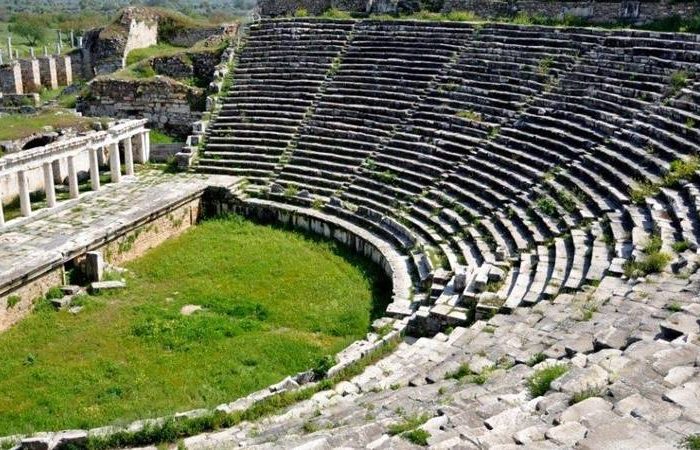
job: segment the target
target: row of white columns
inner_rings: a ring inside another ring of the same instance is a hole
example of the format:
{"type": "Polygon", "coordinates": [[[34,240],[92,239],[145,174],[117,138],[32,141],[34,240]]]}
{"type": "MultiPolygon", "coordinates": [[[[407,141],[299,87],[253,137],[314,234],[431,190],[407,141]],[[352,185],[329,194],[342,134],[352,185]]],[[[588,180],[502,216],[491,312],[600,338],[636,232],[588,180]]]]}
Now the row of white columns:
{"type": "MultiPolygon", "coordinates": [[[[150,151],[150,142],[147,130],[128,137],[118,142],[113,142],[107,146],[109,155],[110,176],[112,183],[119,183],[122,178],[119,144],[122,143],[124,154],[125,176],[134,176],[134,162],[143,163],[148,162],[150,151]],[[138,139],[138,146],[135,153],[132,139],[138,139]]],[[[16,171],[21,215],[26,217],[32,214],[30,194],[29,181],[26,170],[16,171]]],[[[58,160],[42,162],[44,188],[46,195],[47,208],[52,208],[56,206],[56,198],[54,174],[54,165],[58,160]]],[[[91,189],[95,191],[100,190],[100,176],[99,167],[102,156],[100,147],[91,147],[87,149],[88,154],[91,189]]],[[[80,196],[78,178],[75,160],[76,154],[65,157],[68,171],[69,196],[72,200],[80,196]]],[[[0,201],[0,227],[5,223],[2,205],[0,201]]]]}

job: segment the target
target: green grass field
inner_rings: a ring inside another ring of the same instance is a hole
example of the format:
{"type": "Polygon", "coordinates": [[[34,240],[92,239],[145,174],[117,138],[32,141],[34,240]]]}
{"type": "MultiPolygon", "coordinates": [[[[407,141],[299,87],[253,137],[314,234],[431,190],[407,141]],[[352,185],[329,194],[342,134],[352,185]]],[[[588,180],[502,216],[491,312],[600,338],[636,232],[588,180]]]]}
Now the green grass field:
{"type": "Polygon", "coordinates": [[[22,138],[41,131],[44,126],[51,126],[55,128],[65,128],[74,127],[80,130],[89,130],[93,122],[101,120],[98,118],[94,118],[77,116],[73,113],[69,111],[57,110],[46,110],[39,113],[30,115],[24,114],[10,114],[0,117],[0,140],[12,140],[22,138]]]}
{"type": "Polygon", "coordinates": [[[322,356],[335,353],[366,333],[373,318],[382,314],[390,293],[390,283],[374,265],[335,244],[274,227],[258,225],[235,217],[205,222],[176,239],[169,241],[128,265],[128,288],[120,293],[83,298],[85,309],[76,315],[51,309],[43,300],[33,314],[0,336],[0,435],[70,428],[87,428],[225,403],[281,380],[285,376],[313,367],[322,356]],[[179,313],[183,305],[200,305],[205,309],[188,316],[179,313]]]}

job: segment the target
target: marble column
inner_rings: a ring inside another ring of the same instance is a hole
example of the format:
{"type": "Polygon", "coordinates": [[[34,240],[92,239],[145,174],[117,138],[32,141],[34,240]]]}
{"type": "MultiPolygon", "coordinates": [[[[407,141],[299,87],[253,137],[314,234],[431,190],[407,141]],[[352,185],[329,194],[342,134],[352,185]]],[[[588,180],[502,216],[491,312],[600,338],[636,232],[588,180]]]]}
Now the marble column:
{"type": "Polygon", "coordinates": [[[56,203],[56,199],[54,177],[53,167],[51,162],[44,162],[43,165],[44,188],[46,195],[47,208],[51,208],[55,207],[56,203]]]}
{"type": "Polygon", "coordinates": [[[133,154],[132,137],[130,136],[123,141],[124,147],[125,171],[127,176],[134,176],[134,161],[133,154]]]}
{"type": "Polygon", "coordinates": [[[27,217],[31,215],[31,205],[30,194],[29,190],[28,179],[24,170],[17,171],[17,178],[19,191],[20,207],[21,212],[22,216],[27,217]]]}
{"type": "Polygon", "coordinates": [[[71,199],[75,199],[79,197],[79,188],[76,168],[75,165],[75,156],[67,156],[68,175],[69,189],[69,194],[71,199]]]}
{"type": "Polygon", "coordinates": [[[110,155],[109,154],[110,162],[110,168],[111,178],[112,182],[117,183],[121,181],[121,166],[120,157],[118,143],[114,143],[109,145],[110,155]]]}
{"type": "Polygon", "coordinates": [[[90,171],[91,187],[93,191],[98,191],[100,188],[100,177],[98,159],[97,154],[99,149],[93,148],[89,148],[89,159],[90,171]]]}

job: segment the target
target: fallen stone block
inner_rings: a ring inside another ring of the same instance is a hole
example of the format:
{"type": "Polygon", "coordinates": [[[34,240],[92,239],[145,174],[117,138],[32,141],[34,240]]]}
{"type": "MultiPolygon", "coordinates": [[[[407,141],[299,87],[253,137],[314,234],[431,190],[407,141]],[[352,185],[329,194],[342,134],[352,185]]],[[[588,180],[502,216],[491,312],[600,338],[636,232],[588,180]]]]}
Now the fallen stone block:
{"type": "Polygon", "coordinates": [[[90,290],[92,294],[107,290],[122,289],[126,287],[126,283],[122,281],[104,281],[102,282],[94,282],[90,284],[90,290]]]}

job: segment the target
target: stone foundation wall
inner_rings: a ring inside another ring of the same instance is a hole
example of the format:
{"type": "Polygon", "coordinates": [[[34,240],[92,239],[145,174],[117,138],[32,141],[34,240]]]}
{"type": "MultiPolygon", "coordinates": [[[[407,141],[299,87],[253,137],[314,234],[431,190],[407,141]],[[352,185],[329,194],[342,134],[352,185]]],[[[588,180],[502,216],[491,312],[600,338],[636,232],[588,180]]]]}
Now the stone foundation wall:
{"type": "Polygon", "coordinates": [[[39,92],[41,89],[41,83],[39,63],[38,59],[28,59],[24,60],[20,60],[21,73],[24,90],[26,93],[39,92]]]}
{"type": "Polygon", "coordinates": [[[40,75],[41,84],[48,89],[56,89],[58,86],[58,82],[56,65],[56,61],[54,57],[44,57],[39,59],[40,75]]]}
{"type": "Polygon", "coordinates": [[[258,3],[261,15],[267,17],[272,17],[289,15],[293,15],[297,10],[304,9],[313,15],[318,15],[331,8],[331,0],[259,0],[258,3]]]}
{"type": "Polygon", "coordinates": [[[164,77],[156,77],[152,79],[136,80],[123,80],[104,78],[97,78],[90,83],[90,90],[88,95],[80,99],[77,105],[78,111],[88,116],[107,116],[117,118],[127,118],[140,117],[148,119],[148,127],[157,128],[183,136],[188,134],[192,123],[200,118],[206,104],[206,92],[202,89],[188,86],[164,77]]]}
{"type": "Polygon", "coordinates": [[[30,282],[22,284],[20,287],[0,295],[0,332],[4,331],[30,313],[34,305],[35,300],[44,296],[50,288],[64,284],[64,274],[63,265],[53,269],[30,282]],[[10,306],[11,302],[15,305],[10,306]]]}
{"type": "MultiPolygon", "coordinates": [[[[169,239],[181,234],[199,221],[201,210],[201,192],[200,195],[160,211],[154,211],[153,215],[143,222],[129,224],[122,230],[117,230],[107,241],[97,242],[82,249],[80,254],[72,256],[72,263],[79,267],[84,260],[86,251],[101,251],[107,262],[116,266],[139,257],[149,250],[169,239]]],[[[42,297],[52,288],[64,284],[64,264],[51,268],[43,268],[44,273],[30,281],[23,279],[17,280],[14,284],[2,287],[3,291],[0,295],[0,332],[5,330],[22,319],[31,312],[35,299],[42,297]],[[9,301],[18,303],[9,308],[9,301]]]]}
{"type": "Polygon", "coordinates": [[[238,34],[239,24],[226,24],[226,25],[201,28],[190,28],[178,30],[173,34],[163,37],[172,45],[183,47],[191,47],[198,42],[209,39],[213,37],[219,37],[223,39],[235,37],[238,34]]]}
{"type": "Polygon", "coordinates": [[[56,65],[57,81],[60,86],[70,86],[73,82],[73,75],[72,62],[70,56],[56,56],[56,65]]]}
{"type": "Polygon", "coordinates": [[[24,94],[22,79],[22,73],[20,64],[16,62],[13,62],[0,66],[0,89],[3,93],[16,94],[24,94]]]}
{"type": "Polygon", "coordinates": [[[93,250],[102,252],[106,262],[115,265],[120,265],[144,255],[149,250],[156,247],[169,239],[180,235],[199,221],[201,210],[201,198],[196,198],[144,224],[93,250]]]}

